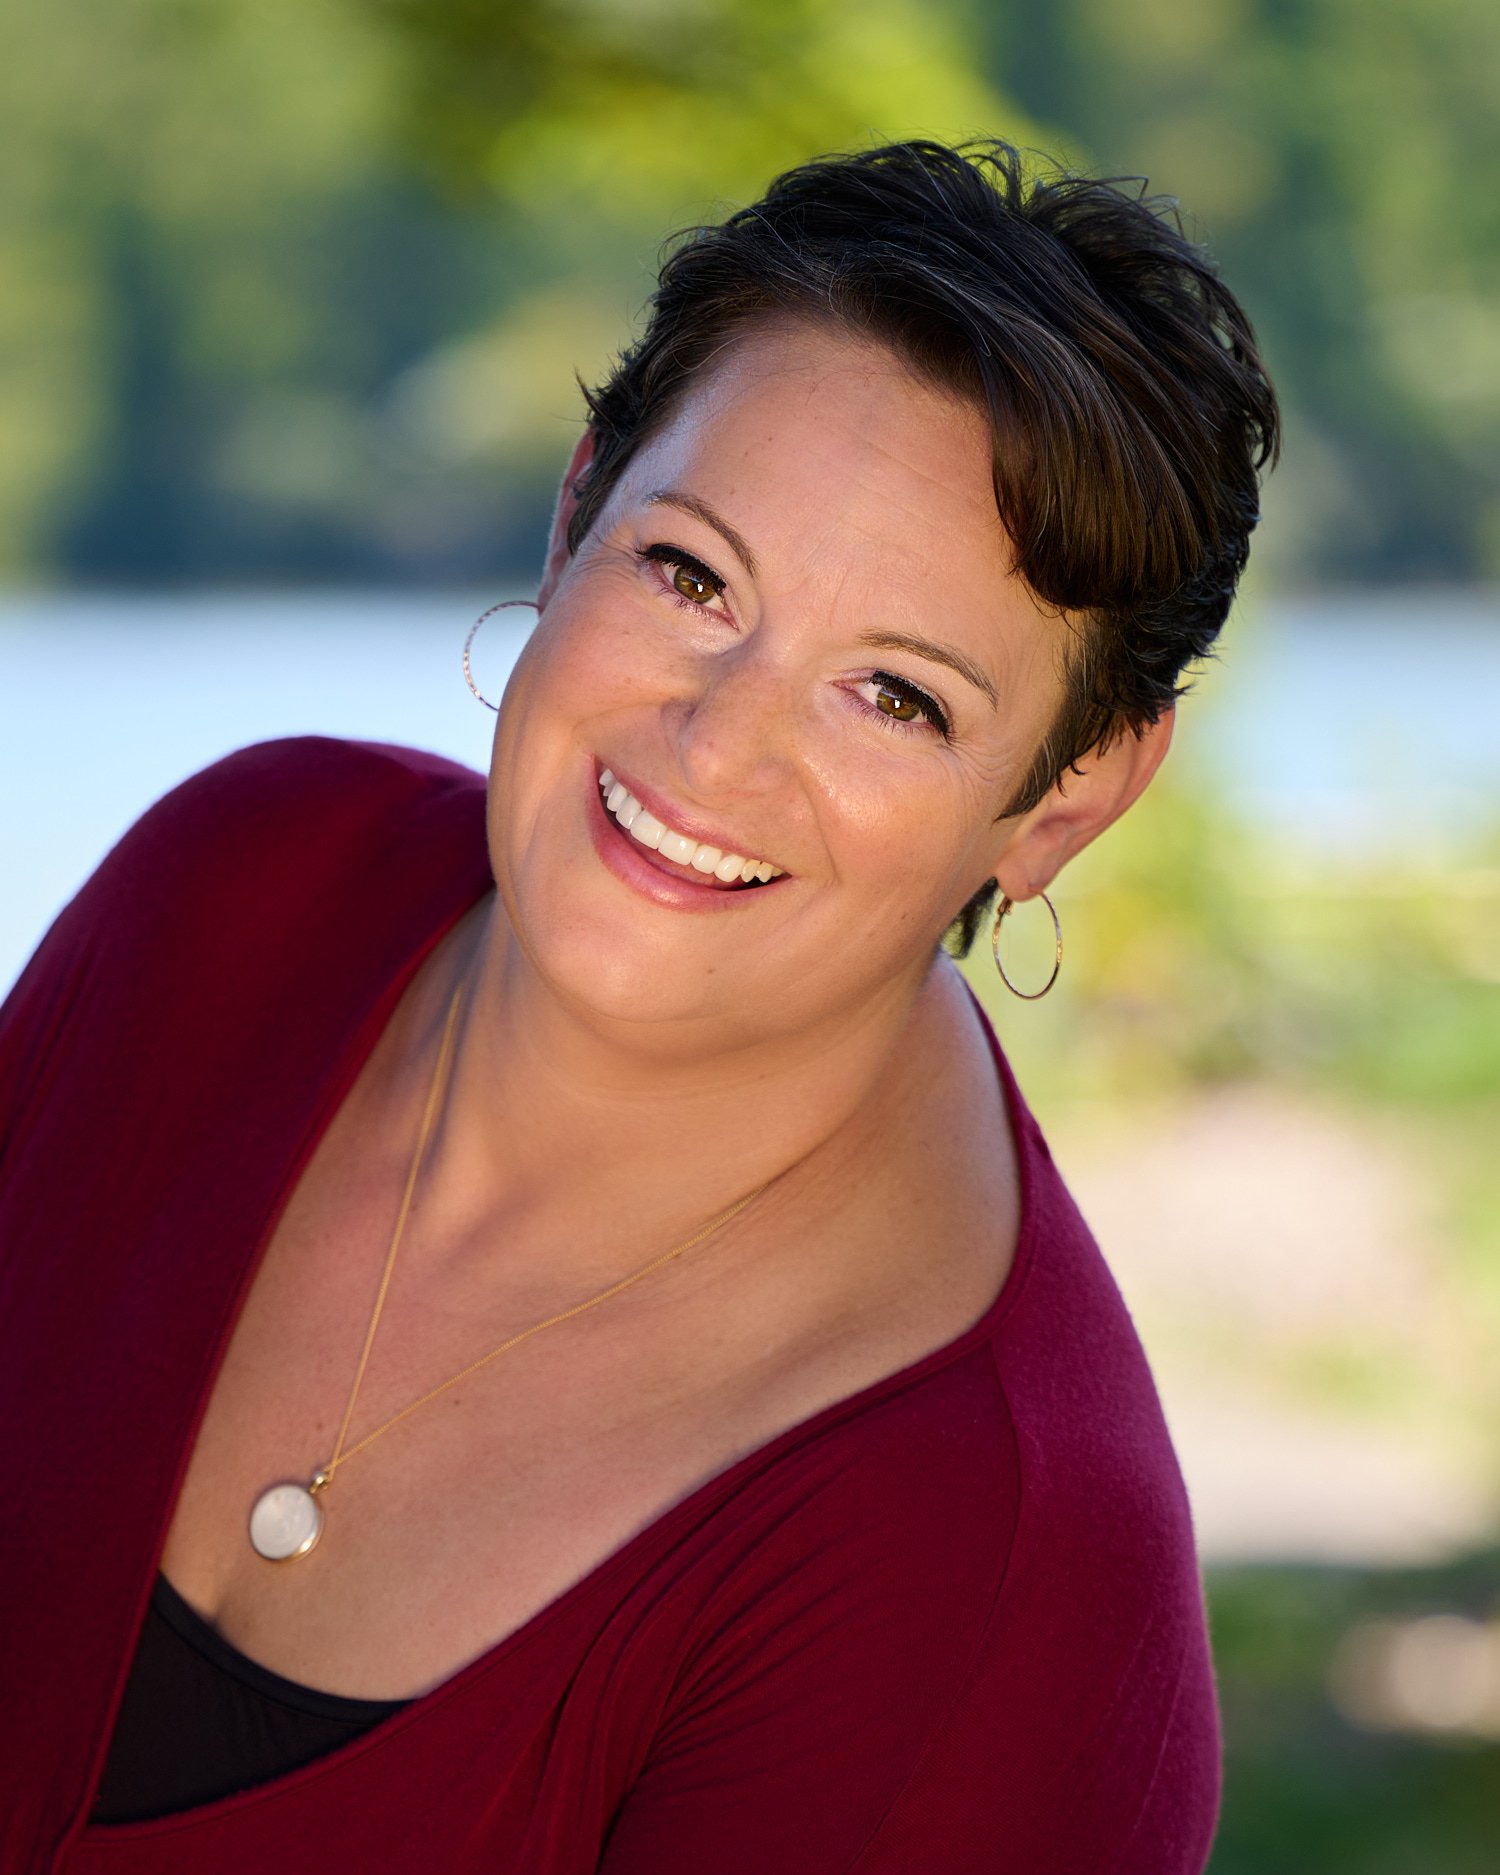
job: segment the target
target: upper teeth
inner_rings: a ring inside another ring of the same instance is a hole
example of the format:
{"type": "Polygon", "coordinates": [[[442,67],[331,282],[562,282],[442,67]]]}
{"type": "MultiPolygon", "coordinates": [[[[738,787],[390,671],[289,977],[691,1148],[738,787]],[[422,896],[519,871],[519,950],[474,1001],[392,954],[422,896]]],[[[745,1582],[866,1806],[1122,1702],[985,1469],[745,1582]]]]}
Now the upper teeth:
{"type": "Polygon", "coordinates": [[[607,768],[598,777],[606,808],[636,841],[674,861],[729,883],[735,880],[768,882],[783,871],[767,862],[695,841],[692,837],[675,831],[651,814],[607,768]]]}

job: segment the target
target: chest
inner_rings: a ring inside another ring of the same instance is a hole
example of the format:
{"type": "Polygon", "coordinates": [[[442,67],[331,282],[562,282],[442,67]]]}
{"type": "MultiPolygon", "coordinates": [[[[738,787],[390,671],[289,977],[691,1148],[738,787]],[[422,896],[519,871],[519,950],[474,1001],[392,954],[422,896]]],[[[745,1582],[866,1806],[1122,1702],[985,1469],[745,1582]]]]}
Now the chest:
{"type": "Polygon", "coordinates": [[[216,1377],[172,1517],[161,1566],[176,1588],[243,1652],[289,1679],[358,1698],[405,1698],[425,1691],[516,1631],[698,1487],[781,1432],[933,1351],[968,1327],[992,1301],[1008,1268],[1011,1239],[990,1213],[983,1229],[868,1250],[856,1284],[776,1282],[774,1247],[755,1264],[764,1280],[705,1280],[673,1265],[596,1307],[526,1336],[571,1296],[398,1260],[348,1431],[346,1451],[385,1425],[366,1449],[352,1452],[322,1497],[324,1532],[307,1556],[272,1564],[248,1542],[248,1514],[259,1493],[280,1480],[306,1481],[332,1454],[368,1325],[392,1224],[389,1187],[361,1177],[359,1159],[334,1135],[306,1170],[274,1231],[216,1377]],[[392,1417],[477,1360],[484,1365],[392,1425],[392,1417]]]}

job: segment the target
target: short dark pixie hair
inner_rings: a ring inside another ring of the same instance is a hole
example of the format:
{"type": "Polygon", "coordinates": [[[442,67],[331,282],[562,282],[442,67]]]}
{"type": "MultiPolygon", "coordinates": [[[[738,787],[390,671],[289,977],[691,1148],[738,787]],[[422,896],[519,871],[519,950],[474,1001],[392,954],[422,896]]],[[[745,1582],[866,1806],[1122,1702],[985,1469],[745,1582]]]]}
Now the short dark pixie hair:
{"type": "MultiPolygon", "coordinates": [[[[576,552],[634,452],[670,421],[696,377],[752,326],[778,314],[812,319],[884,344],[926,380],[969,399],[989,415],[998,515],[1014,548],[1014,568],[1039,600],[1059,610],[1065,700],[1019,788],[998,817],[1027,812],[1084,756],[1154,722],[1182,691],[1181,672],[1210,651],[1226,617],[1259,512],[1259,471],[1275,459],[1279,442],[1278,407],[1247,317],[1205,252],[1182,234],[1172,202],[1051,167],[1029,173],[1020,151],[996,139],[956,146],[916,140],[810,162],[779,176],[761,200],[716,225],[687,230],[663,264],[644,333],[587,399],[595,453],[577,485],[567,544],[576,552]]],[[[964,906],[944,941],[957,955],[966,952],[996,891],[991,879],[964,906]]]]}

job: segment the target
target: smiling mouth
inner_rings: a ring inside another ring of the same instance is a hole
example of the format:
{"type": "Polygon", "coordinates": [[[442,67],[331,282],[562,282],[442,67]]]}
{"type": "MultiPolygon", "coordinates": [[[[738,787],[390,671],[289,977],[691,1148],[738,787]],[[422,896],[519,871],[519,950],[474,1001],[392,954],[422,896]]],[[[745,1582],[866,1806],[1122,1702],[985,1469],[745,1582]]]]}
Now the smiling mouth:
{"type": "Polygon", "coordinates": [[[655,816],[606,768],[599,774],[599,787],[606,812],[633,840],[676,865],[697,874],[702,885],[731,889],[762,885],[784,874],[769,862],[702,842],[667,825],[655,816]]]}

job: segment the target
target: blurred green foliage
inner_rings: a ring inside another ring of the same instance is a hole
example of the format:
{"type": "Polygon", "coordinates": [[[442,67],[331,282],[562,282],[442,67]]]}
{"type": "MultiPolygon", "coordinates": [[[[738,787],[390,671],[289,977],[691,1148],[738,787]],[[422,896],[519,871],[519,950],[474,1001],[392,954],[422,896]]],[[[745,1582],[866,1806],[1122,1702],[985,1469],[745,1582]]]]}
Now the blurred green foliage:
{"type": "Polygon", "coordinates": [[[995,92],[975,60],[964,14],[913,0],[870,0],[855,10],[840,0],[575,0],[501,8],[475,0],[369,0],[372,13],[395,24],[409,57],[404,118],[407,145],[416,159],[463,191],[488,186],[543,223],[559,249],[590,265],[600,244],[620,235],[632,261],[675,223],[756,195],[772,174],[818,152],[910,133],[962,136],[1003,116],[1025,136],[1032,129],[995,92]]]}
{"type": "Polygon", "coordinates": [[[1500,12],[1480,0],[1072,0],[1047,8],[1004,0],[978,9],[990,56],[1022,99],[1102,164],[1149,175],[1154,185],[1179,195],[1253,313],[1289,411],[1288,451],[1267,496],[1279,573],[1301,579],[1460,578],[1500,571],[1500,12]]]}
{"type": "Polygon", "coordinates": [[[1208,1573],[1210,1620],[1227,1741],[1224,1804],[1209,1875],[1492,1875],[1500,1838],[1500,1741],[1463,1731],[1373,1728],[1353,1723],[1331,1696],[1341,1647],[1362,1622],[1408,1620],[1461,1609],[1475,1622],[1494,1618],[1500,1554],[1487,1552],[1438,1568],[1372,1572],[1327,1568],[1221,1568],[1208,1573]]]}
{"type": "Polygon", "coordinates": [[[825,0],[704,6],[683,22],[671,6],[380,7],[352,1],[74,0],[17,16],[0,70],[0,105],[22,158],[0,191],[7,367],[0,369],[0,567],[15,575],[142,581],[393,576],[464,581],[535,564],[554,489],[583,411],[573,373],[597,374],[628,333],[661,235],[820,145],[921,129],[954,135],[1001,112],[949,23],[910,0],[884,0],[856,15],[825,0]],[[744,110],[724,109],[751,67],[757,78],[744,110]],[[686,31],[697,51],[672,55],[686,31]]]}
{"type": "Polygon", "coordinates": [[[571,373],[596,374],[632,328],[664,233],[751,198],[775,170],[817,152],[912,134],[997,133],[1179,193],[1259,324],[1292,417],[1289,456],[1269,491],[1265,558],[1283,579],[1485,576],[1500,568],[1500,17],[1478,0],[1065,0],[1044,8],[999,0],[566,0],[71,0],[12,13],[0,95],[14,155],[0,187],[0,569],[15,577],[148,581],[378,577],[472,580],[534,565],[552,489],[582,411],[571,373]]]}
{"type": "MultiPolygon", "coordinates": [[[[1242,823],[1197,769],[1169,764],[1129,815],[1069,865],[1054,894],[1065,923],[1066,965],[1048,1005],[1045,1046],[1034,1055],[981,942],[966,967],[979,993],[1026,1061],[1025,1082],[1044,1103],[1178,1094],[1194,1086],[1247,1078],[1442,1118],[1451,1126],[1480,1108],[1500,1113],[1500,827],[1464,852],[1439,851],[1394,863],[1387,854],[1341,862],[1290,848],[1284,837],[1242,823]]],[[[1007,966],[1026,983],[1046,980],[1052,930],[1039,909],[1006,933],[1007,966]],[[1013,968],[1010,952],[1019,943],[1035,951],[1029,979],[1013,968]]]]}

